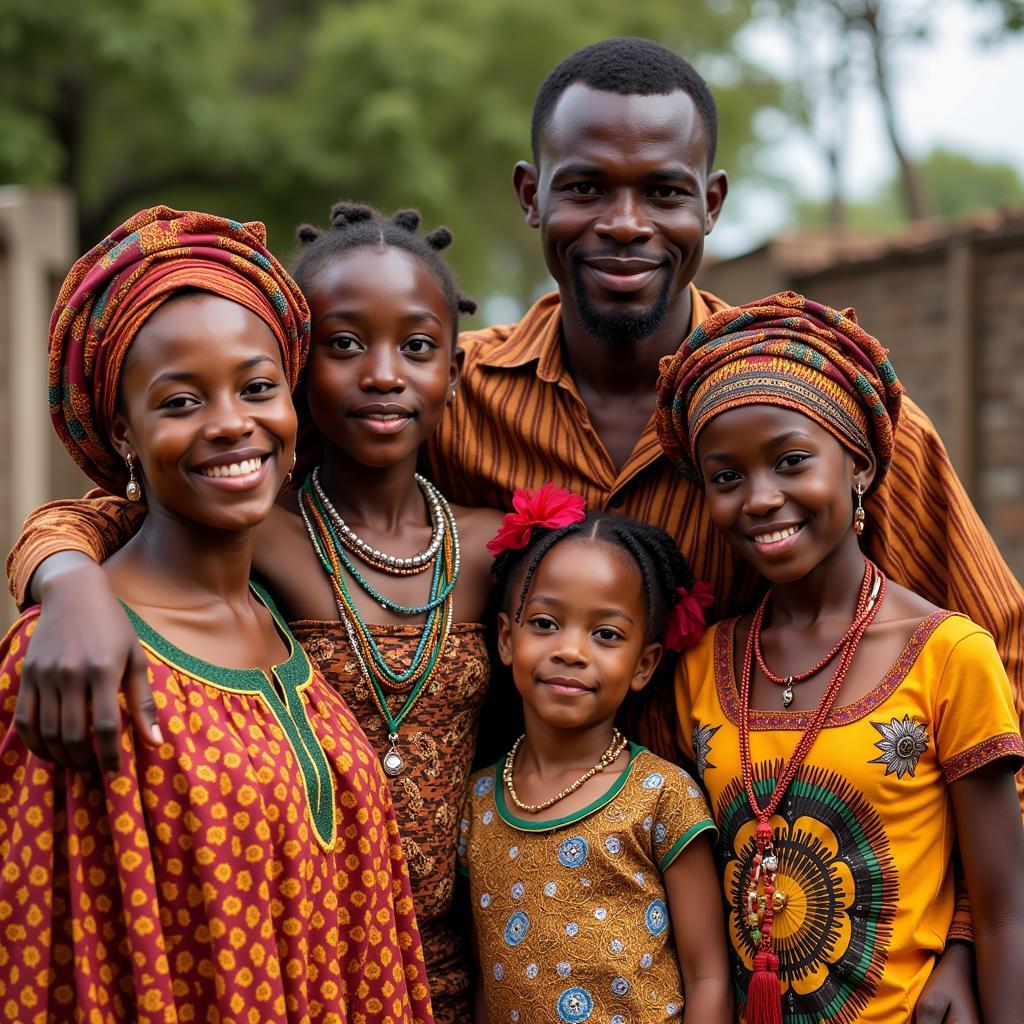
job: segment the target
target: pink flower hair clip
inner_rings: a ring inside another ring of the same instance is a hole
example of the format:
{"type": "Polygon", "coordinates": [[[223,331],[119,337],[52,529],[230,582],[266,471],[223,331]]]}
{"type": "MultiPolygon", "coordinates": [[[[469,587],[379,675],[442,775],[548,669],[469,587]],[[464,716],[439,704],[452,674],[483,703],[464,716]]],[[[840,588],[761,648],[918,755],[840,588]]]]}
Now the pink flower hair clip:
{"type": "Polygon", "coordinates": [[[582,521],[585,517],[585,502],[583,498],[563,487],[556,487],[553,482],[547,482],[536,490],[526,487],[518,488],[513,495],[513,512],[505,514],[498,531],[486,546],[491,555],[496,557],[506,551],[521,549],[529,545],[534,527],[556,529],[582,521]]]}
{"type": "Polygon", "coordinates": [[[678,588],[679,600],[669,612],[664,641],[665,647],[675,652],[694,647],[699,643],[707,629],[704,612],[713,602],[714,596],[709,584],[701,580],[696,580],[688,591],[685,587],[678,588]]]}

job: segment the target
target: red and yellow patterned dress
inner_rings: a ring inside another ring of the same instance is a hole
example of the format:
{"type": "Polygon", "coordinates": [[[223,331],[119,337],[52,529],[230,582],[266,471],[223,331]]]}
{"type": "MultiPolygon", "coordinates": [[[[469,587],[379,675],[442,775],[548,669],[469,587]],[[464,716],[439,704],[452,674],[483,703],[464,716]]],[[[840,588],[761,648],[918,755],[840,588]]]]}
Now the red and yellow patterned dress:
{"type": "Polygon", "coordinates": [[[346,704],[312,667],[266,597],[256,591],[274,614],[291,656],[269,676],[262,671],[224,669],[189,656],[129,612],[147,657],[158,719],[166,741],[157,750],[136,744],[125,717],[121,771],[112,777],[57,768],[28,753],[12,724],[20,670],[39,610],[30,610],[11,628],[0,649],[0,1013],[4,1020],[118,1022],[317,1022],[321,1024],[432,1024],[423,955],[392,802],[374,751],[346,704]]]}
{"type": "MultiPolygon", "coordinates": [[[[470,956],[463,934],[464,928],[452,913],[460,814],[472,762],[480,713],[489,678],[489,665],[483,625],[457,622],[452,628],[433,675],[399,729],[399,749],[407,767],[400,776],[389,781],[402,834],[402,844],[409,867],[416,913],[421,931],[435,1018],[438,1024],[467,1024],[470,1020],[470,956]]],[[[350,647],[342,622],[303,620],[289,625],[327,680],[349,705],[379,755],[388,749],[387,728],[350,647]]],[[[400,625],[371,625],[373,637],[385,658],[396,670],[409,665],[423,627],[400,625]]],[[[408,694],[402,691],[388,696],[391,713],[399,711],[408,694]]]]}

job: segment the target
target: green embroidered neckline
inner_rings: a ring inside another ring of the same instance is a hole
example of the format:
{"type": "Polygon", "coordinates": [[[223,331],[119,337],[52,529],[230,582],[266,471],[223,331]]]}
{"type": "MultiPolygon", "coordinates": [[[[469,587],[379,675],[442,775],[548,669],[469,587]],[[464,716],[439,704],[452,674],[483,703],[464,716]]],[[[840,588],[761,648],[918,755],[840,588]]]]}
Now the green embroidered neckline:
{"type": "Polygon", "coordinates": [[[280,694],[263,669],[234,669],[216,665],[194,656],[178,647],[151,627],[125,602],[121,602],[142,644],[171,666],[209,685],[226,692],[258,696],[278,723],[290,744],[301,774],[313,829],[319,843],[326,849],[332,849],[336,840],[336,830],[333,774],[323,749],[311,725],[307,703],[301,694],[313,679],[312,667],[303,649],[293,637],[270,596],[258,584],[250,583],[252,592],[271,614],[279,634],[289,647],[289,656],[286,661],[273,667],[272,672],[280,687],[280,694]]]}
{"type": "Polygon", "coordinates": [[[630,756],[629,762],[624,770],[606,792],[584,807],[563,817],[544,820],[522,818],[514,814],[506,803],[502,773],[505,759],[500,759],[495,768],[495,804],[500,817],[510,826],[525,831],[550,831],[582,820],[608,804],[622,789],[632,772],[637,755],[648,749],[630,741],[628,745],[630,756]]]}

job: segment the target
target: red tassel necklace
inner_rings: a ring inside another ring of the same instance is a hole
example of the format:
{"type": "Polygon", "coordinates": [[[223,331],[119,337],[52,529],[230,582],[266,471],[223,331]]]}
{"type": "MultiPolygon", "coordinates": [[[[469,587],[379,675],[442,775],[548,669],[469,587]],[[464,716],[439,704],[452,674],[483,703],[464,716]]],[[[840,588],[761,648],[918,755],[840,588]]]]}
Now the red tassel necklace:
{"type": "Polygon", "coordinates": [[[755,836],[756,848],[749,875],[744,918],[755,944],[753,974],[748,988],[746,1008],[746,1024],[781,1024],[782,1019],[779,959],[774,950],[772,927],[777,898],[776,877],[778,862],[770,820],[824,725],[839,693],[847,672],[864,634],[877,615],[885,595],[886,577],[874,563],[865,558],[865,570],[853,623],[840,642],[812,671],[799,674],[805,678],[818,671],[838,655],[838,662],[808,726],[783,770],[765,807],[760,806],[755,792],[750,744],[750,699],[756,650],[760,662],[762,625],[771,591],[766,594],[755,612],[746,643],[740,682],[739,737],[743,781],[748,801],[758,822],[755,836]]]}

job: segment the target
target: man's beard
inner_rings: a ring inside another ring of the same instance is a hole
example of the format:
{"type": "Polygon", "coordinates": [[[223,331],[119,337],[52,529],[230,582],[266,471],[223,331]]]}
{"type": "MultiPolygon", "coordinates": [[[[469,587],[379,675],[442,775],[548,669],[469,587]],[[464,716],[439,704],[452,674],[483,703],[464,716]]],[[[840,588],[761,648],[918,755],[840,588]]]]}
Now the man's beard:
{"type": "Polygon", "coordinates": [[[660,329],[665,323],[668,315],[671,280],[670,275],[666,273],[662,288],[654,302],[647,309],[635,310],[609,311],[597,309],[593,304],[582,279],[582,261],[577,261],[574,266],[573,281],[573,291],[581,324],[589,333],[610,344],[632,344],[645,340],[660,329]]]}

